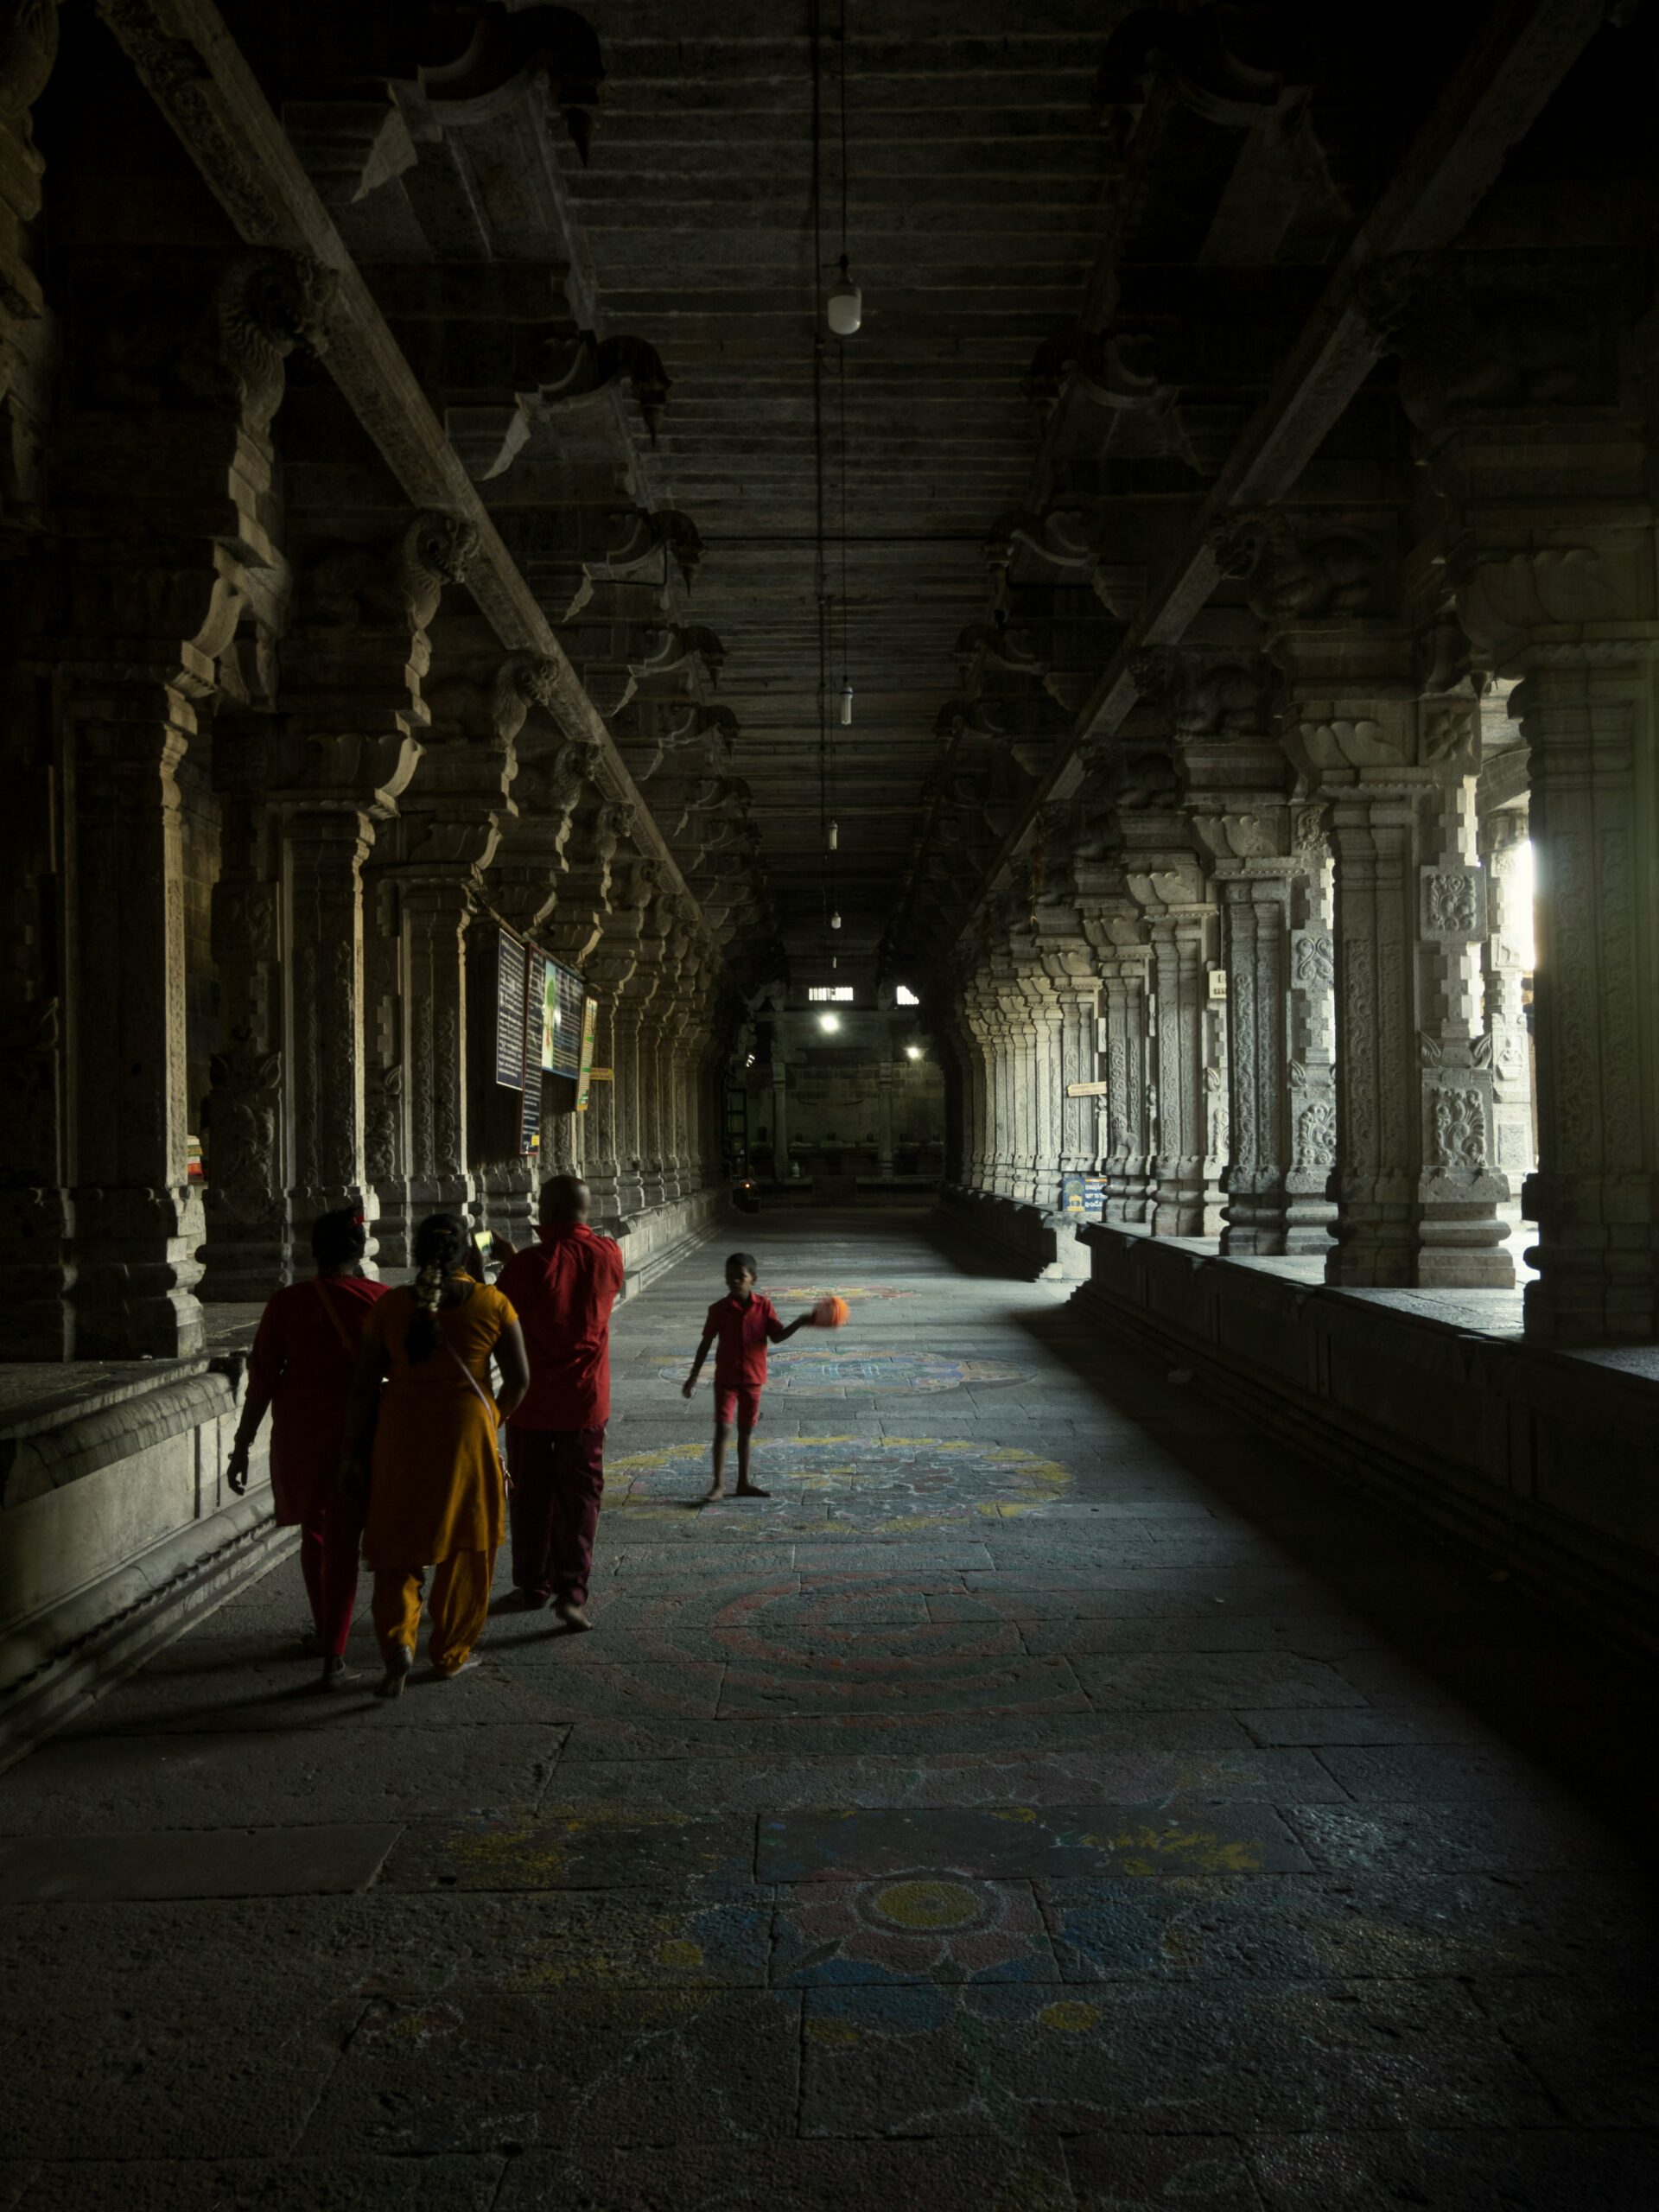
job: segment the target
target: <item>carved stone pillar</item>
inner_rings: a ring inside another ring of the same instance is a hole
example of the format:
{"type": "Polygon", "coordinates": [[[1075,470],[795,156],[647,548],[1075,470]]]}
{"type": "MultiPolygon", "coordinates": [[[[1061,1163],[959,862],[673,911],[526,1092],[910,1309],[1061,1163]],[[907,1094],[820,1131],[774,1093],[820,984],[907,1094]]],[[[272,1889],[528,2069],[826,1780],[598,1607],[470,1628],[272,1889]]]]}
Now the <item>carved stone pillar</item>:
{"type": "Polygon", "coordinates": [[[1228,1165],[1222,1249],[1224,1253],[1281,1254],[1287,1249],[1286,1178],[1289,1163],[1291,1108],[1287,1026],[1288,1001],[1290,879],[1287,874],[1233,873],[1221,861],[1216,869],[1222,912],[1222,950],[1228,990],[1230,1154],[1228,1165]]]}
{"type": "Polygon", "coordinates": [[[1025,1042],[1021,1086],[1026,1112],[1026,1133],[1019,1191],[1021,1200],[1048,1214],[1060,1210],[1060,1160],[1063,1144],[1062,1008],[1052,976],[1021,962],[1020,978],[1025,1042]]]}
{"type": "MultiPolygon", "coordinates": [[[[1401,354],[1400,393],[1437,508],[1430,535],[1413,557],[1452,594],[1441,619],[1467,661],[1495,676],[1523,678],[1509,701],[1529,746],[1530,827],[1539,886],[1535,1034],[1538,1172],[1527,1184],[1523,1207],[1540,1226],[1524,1305],[1528,1335],[1565,1344],[1659,1336],[1659,1108],[1654,1090],[1653,887],[1659,860],[1653,811],[1657,624],[1652,510],[1651,270],[1644,256],[1606,251],[1404,255],[1368,269],[1360,296],[1383,348],[1401,354]]],[[[1490,936],[1487,918],[1459,894],[1456,920],[1490,936]]],[[[1453,1144],[1472,1123],[1471,1109],[1445,1122],[1453,1144]]],[[[1476,1010],[1484,1057],[1499,1045],[1476,1010]]],[[[1486,1179],[1501,1199],[1507,1179],[1487,1166],[1486,1179]]],[[[1472,858],[1459,845],[1448,876],[1472,858]]],[[[1473,1102],[1477,1085],[1460,1075],[1456,1084],[1473,1102]]]]}
{"type": "MultiPolygon", "coordinates": [[[[471,886],[464,877],[417,877],[404,886],[403,905],[407,961],[409,1121],[410,1132],[410,1190],[417,1216],[437,1210],[470,1213],[477,1187],[469,1173],[465,1052],[467,1018],[465,951],[467,931],[475,910],[471,886]]],[[[526,1082],[540,1081],[538,1070],[527,1069],[526,1082]]],[[[486,1020],[493,1009],[484,1007],[479,1013],[486,1020]]]]}
{"type": "Polygon", "coordinates": [[[1505,1286],[1514,1279],[1497,1210],[1505,1186],[1491,1169],[1491,1077],[1480,1004],[1478,947],[1484,931],[1484,887],[1475,849],[1474,800],[1478,741],[1477,702],[1468,691],[1422,695],[1412,639],[1397,623],[1288,628],[1274,644],[1291,694],[1286,741],[1306,782],[1324,802],[1334,862],[1334,964],[1337,1011],[1337,1160],[1332,1187],[1338,1208],[1326,1279],[1361,1286],[1505,1286]]]}
{"type": "Polygon", "coordinates": [[[782,1020],[773,1022],[772,1049],[772,1101],[773,1166],[774,1179],[780,1183],[789,1180],[790,1165],[787,1099],[787,1058],[782,1020]]]}
{"type": "Polygon", "coordinates": [[[646,1207],[661,1206],[664,1198],[663,1085],[664,1036],[660,994],[666,978],[659,971],[651,1000],[643,1006],[637,1034],[638,1076],[638,1148],[639,1176],[646,1207]]]}
{"type": "MultiPolygon", "coordinates": [[[[1149,951],[1140,912],[1115,861],[1101,857],[1077,857],[1072,866],[1080,924],[1091,953],[1099,995],[1099,1060],[1107,1088],[1095,1115],[1094,1166],[1103,1179],[1103,1219],[1121,1226],[1145,1226],[1152,1144],[1150,1040],[1149,951]]],[[[1096,816],[1091,829],[1098,853],[1116,832],[1096,816]]]]}
{"type": "Polygon", "coordinates": [[[1529,888],[1523,888],[1521,862],[1528,847],[1528,818],[1523,808],[1491,814],[1480,823],[1479,849],[1486,880],[1486,933],[1482,947],[1485,1027],[1490,1040],[1493,1086],[1494,1166],[1508,1179],[1510,1200],[1519,1200],[1522,1183],[1534,1168],[1531,1041],[1526,1018],[1522,950],[1533,935],[1529,888]]]}
{"type": "Polygon", "coordinates": [[[1483,932],[1481,880],[1474,860],[1473,778],[1335,797],[1328,812],[1335,857],[1337,979],[1338,1001],[1337,1248],[1327,1266],[1330,1281],[1365,1284],[1505,1285],[1514,1279],[1496,1210],[1505,1187],[1491,1169],[1491,1078],[1487,1043],[1479,1027],[1478,948],[1483,932]]]}
{"type": "Polygon", "coordinates": [[[639,995],[632,989],[617,1000],[613,1014],[613,1067],[619,1166],[618,1204],[625,1218],[638,1216],[647,1202],[643,1162],[641,1034],[645,1008],[639,995]]]}
{"type": "Polygon", "coordinates": [[[1319,810],[1289,804],[1290,767],[1269,723],[1264,664],[1184,655],[1193,669],[1185,703],[1190,720],[1206,699],[1214,703],[1213,726],[1183,735],[1180,755],[1197,836],[1209,854],[1221,915],[1222,1001],[1211,994],[1211,1014],[1226,1024],[1229,1140],[1222,1249],[1227,1254],[1329,1253],[1332,1208],[1324,1197],[1330,1161],[1331,1072],[1328,1034],[1322,1063],[1312,1070],[1301,1054],[1310,1038],[1310,997],[1322,991],[1328,1031],[1332,944],[1300,926],[1311,900],[1307,872],[1318,865],[1319,810]],[[1322,1084],[1327,1126],[1323,1147],[1310,1084],[1322,1084]]]}
{"type": "MultiPolygon", "coordinates": [[[[1240,854],[1238,844],[1288,845],[1286,810],[1279,806],[1242,819],[1200,820],[1201,830],[1221,851],[1214,874],[1222,900],[1223,957],[1225,964],[1230,1143],[1223,1249],[1229,1254],[1328,1253],[1335,1209],[1325,1194],[1334,1150],[1334,1084],[1331,1054],[1332,951],[1329,926],[1318,926],[1325,861],[1322,849],[1302,840],[1292,849],[1240,854]]],[[[1317,810],[1300,808],[1296,820],[1317,838],[1317,810]]]]}
{"type": "Polygon", "coordinates": [[[1330,849],[1317,807],[1298,807],[1295,817],[1302,867],[1291,880],[1290,976],[1288,1019],[1291,1152],[1287,1177],[1287,1251],[1328,1255],[1337,1209],[1329,1192],[1336,1156],[1336,1034],[1333,871],[1330,849]]]}
{"type": "Polygon", "coordinates": [[[1171,843],[1174,817],[1159,807],[1126,815],[1124,864],[1128,887],[1146,918],[1150,953],[1149,981],[1154,1003],[1153,1052],[1158,1114],[1149,1222],[1154,1235],[1174,1236],[1218,1236],[1222,1225],[1220,1178],[1226,1161],[1224,1025],[1210,998],[1209,974],[1219,963],[1218,913],[1210,899],[1197,855],[1171,843]]]}
{"type": "Polygon", "coordinates": [[[876,1068],[877,1085],[877,1170],[883,1180],[891,1179],[894,1172],[893,1040],[889,1019],[884,1014],[880,1021],[876,1068]]]}
{"type": "Polygon", "coordinates": [[[271,779],[270,717],[220,711],[214,722],[213,779],[221,804],[220,872],[212,896],[212,944],[219,988],[220,1046],[211,1062],[212,1086],[205,1129],[207,1251],[202,1296],[218,1300],[262,1301],[283,1279],[291,1242],[283,1150],[283,1021],[279,930],[281,841],[276,817],[264,801],[271,779]]]}
{"type": "Polygon", "coordinates": [[[1027,1010],[1009,957],[1003,951],[995,957],[988,1027],[993,1052],[995,1147],[993,1163],[993,1188],[998,1196],[1017,1201],[1022,1195],[1028,1152],[1027,1096],[1022,1075],[1028,1039],[1027,1010]]]}
{"type": "Polygon", "coordinates": [[[194,1294],[206,1224],[200,1195],[188,1179],[188,1102],[185,1095],[185,949],[177,767],[196,728],[193,706],[180,689],[161,681],[143,685],[82,681],[73,705],[79,785],[76,803],[75,1086],[76,1128],[74,1351],[79,1357],[181,1357],[200,1350],[203,1322],[194,1294]]]}
{"type": "MultiPolygon", "coordinates": [[[[65,635],[25,646],[64,698],[64,900],[67,1134],[63,1156],[75,1188],[73,1325],[60,1343],[81,1357],[184,1354],[200,1349],[202,1320],[194,1295],[206,1224],[200,1192],[189,1185],[185,898],[177,771],[208,700],[247,696],[229,673],[242,619],[280,594],[283,563],[268,535],[272,476],[270,422],[283,395],[285,357],[303,337],[315,338],[334,279],[312,264],[281,254],[202,255],[200,318],[181,317],[178,294],[161,296],[142,245],[142,222],[118,255],[67,254],[59,277],[75,346],[75,378],[62,383],[54,455],[54,550],[35,564],[67,618],[65,635]]],[[[235,1065],[254,1104],[251,1125],[226,1111],[221,1161],[257,1180],[269,1131],[270,1038],[247,1036],[235,1065]]],[[[17,148],[16,74],[51,27],[51,4],[12,10],[0,67],[12,99],[0,101],[0,150],[17,148]]],[[[21,519],[30,495],[8,454],[7,509],[21,519]]],[[[0,394],[17,364],[0,341],[0,394]]],[[[17,180],[0,178],[0,201],[15,207],[17,180]]],[[[13,293],[0,303],[0,320],[29,304],[13,293]]],[[[5,435],[18,433],[22,416],[7,408],[5,435]]],[[[0,262],[14,240],[0,219],[0,262]]]]}
{"type": "Polygon", "coordinates": [[[614,997],[607,993],[598,993],[594,1031],[594,1067],[605,1071],[591,1082],[582,1133],[583,1174],[589,1185],[594,1217],[612,1224],[621,1217],[620,1183],[621,1179],[616,1115],[614,997]]]}
{"type": "Polygon", "coordinates": [[[961,1014],[966,1073],[967,1117],[970,1128],[965,1176],[968,1188],[988,1193],[995,1188],[998,1105],[991,1003],[983,979],[976,974],[964,984],[961,1014]]]}
{"type": "Polygon", "coordinates": [[[1118,1226],[1147,1226],[1153,1178],[1154,1098],[1151,1057],[1150,947],[1113,951],[1103,957],[1101,978],[1105,1031],[1104,1056],[1108,1089],[1098,1128],[1100,1167],[1105,1185],[1102,1218],[1118,1226]]]}
{"type": "Polygon", "coordinates": [[[1649,962],[1659,842],[1652,821],[1659,660],[1629,645],[1622,649],[1567,649],[1535,666],[1510,699],[1530,748],[1530,823],[1539,885],[1535,1007],[1539,1167],[1525,1185],[1524,1212],[1539,1224],[1534,1255],[1540,1276],[1525,1289],[1528,1334],[1565,1344],[1659,1338],[1659,1114],[1649,1071],[1659,1056],[1649,962]]]}

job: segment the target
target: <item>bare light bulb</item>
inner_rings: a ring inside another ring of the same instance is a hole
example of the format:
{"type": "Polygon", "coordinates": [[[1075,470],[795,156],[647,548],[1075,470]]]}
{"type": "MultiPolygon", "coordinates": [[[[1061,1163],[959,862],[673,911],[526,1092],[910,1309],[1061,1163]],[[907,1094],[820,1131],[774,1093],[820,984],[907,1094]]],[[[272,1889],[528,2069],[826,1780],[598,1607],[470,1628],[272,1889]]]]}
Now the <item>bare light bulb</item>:
{"type": "Polygon", "coordinates": [[[829,823],[828,830],[827,849],[831,854],[838,849],[838,823],[833,819],[829,823]]]}
{"type": "Polygon", "coordinates": [[[840,713],[840,721],[842,726],[850,726],[853,719],[853,689],[849,677],[844,681],[841,695],[840,713]]]}
{"type": "Polygon", "coordinates": [[[821,1029],[826,1033],[832,1033],[839,1031],[841,1025],[839,1015],[830,1013],[820,1014],[819,1022],[821,1029]]]}
{"type": "Polygon", "coordinates": [[[856,334],[861,326],[861,292],[849,276],[847,257],[842,256],[840,263],[841,275],[829,290],[826,300],[826,316],[829,330],[836,337],[844,339],[856,334]]]}
{"type": "Polygon", "coordinates": [[[830,917],[830,925],[832,930],[838,931],[842,928],[842,919],[838,911],[833,912],[830,917]]]}
{"type": "Polygon", "coordinates": [[[913,1044],[906,1046],[906,1050],[907,1058],[914,1062],[922,1058],[922,1048],[918,1046],[913,1044]]]}

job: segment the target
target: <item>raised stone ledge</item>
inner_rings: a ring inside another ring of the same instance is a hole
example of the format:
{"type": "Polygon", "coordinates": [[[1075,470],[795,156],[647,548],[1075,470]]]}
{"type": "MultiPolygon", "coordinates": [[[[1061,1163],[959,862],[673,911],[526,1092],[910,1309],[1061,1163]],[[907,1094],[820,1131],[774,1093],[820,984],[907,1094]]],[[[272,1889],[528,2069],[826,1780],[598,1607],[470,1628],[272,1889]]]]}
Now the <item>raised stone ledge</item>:
{"type": "Polygon", "coordinates": [[[725,1190],[710,1188],[649,1209],[621,1224],[598,1222],[595,1225],[615,1236],[623,1254],[626,1269],[623,1298],[637,1295],[712,1233],[715,1222],[728,1211],[729,1201],[725,1190]]]}
{"type": "Polygon", "coordinates": [[[107,1384],[82,1398],[64,1391],[55,1404],[36,1405],[0,1422],[0,1511],[6,1511],[166,1441],[224,1413],[235,1394],[228,1376],[204,1359],[171,1363],[143,1381],[107,1384]]]}
{"type": "Polygon", "coordinates": [[[249,1494],[236,1499],[226,1491],[222,1471],[241,1394],[242,1361],[235,1357],[97,1367],[81,1382],[73,1368],[13,1369],[6,1377],[9,1408],[0,1425],[0,1767],[92,1702],[189,1624],[272,1566],[294,1543],[293,1532],[274,1528],[264,1452],[255,1460],[249,1494]]]}
{"type": "Polygon", "coordinates": [[[1649,1471],[1659,1412],[1659,1347],[1560,1352],[1522,1342],[1519,1294],[1335,1289],[1311,1278],[1317,1262],[1221,1258],[1211,1245],[1091,1224],[1077,1232],[1092,1268],[1073,1306],[1169,1365],[1192,1369],[1201,1387],[1276,1432],[1313,1459],[1408,1507],[1608,1636],[1651,1651],[1659,1645],[1659,1491],[1649,1471]]]}
{"type": "Polygon", "coordinates": [[[1067,1217],[996,1194],[951,1185],[939,1192],[937,1219],[945,1235],[965,1236],[976,1243],[988,1243],[1014,1262],[1018,1272],[1026,1279],[1047,1281],[1086,1280],[1090,1271],[1088,1256],[1077,1242],[1075,1225],[1067,1217]]]}

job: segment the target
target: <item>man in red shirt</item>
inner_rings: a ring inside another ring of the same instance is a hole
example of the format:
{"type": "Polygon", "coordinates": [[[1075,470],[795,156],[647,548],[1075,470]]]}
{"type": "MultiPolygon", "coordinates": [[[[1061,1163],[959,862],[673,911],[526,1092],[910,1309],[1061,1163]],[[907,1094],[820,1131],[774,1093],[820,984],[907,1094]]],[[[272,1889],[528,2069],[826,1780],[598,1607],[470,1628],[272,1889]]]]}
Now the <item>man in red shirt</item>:
{"type": "Polygon", "coordinates": [[[608,1332],[611,1310],[624,1281],[624,1262],[616,1243],[588,1229],[588,1191],[580,1178],[563,1173],[542,1186],[538,1244],[514,1253],[499,1274],[498,1287],[518,1313],[530,1362],[531,1387],[507,1425],[512,1577],[525,1609],[540,1610],[552,1597],[558,1617],[572,1630],[591,1627],[585,1607],[603,1484],[603,1445],[610,1407],[608,1332]]]}
{"type": "Polygon", "coordinates": [[[770,1493],[753,1484],[749,1476],[752,1433],[759,1418],[760,1396],[767,1375],[767,1344],[785,1342],[813,1318],[810,1312],[785,1325],[770,1300],[755,1292],[756,1262],[749,1253],[734,1253],[724,1265],[728,1294],[709,1307],[703,1332],[683,1395],[690,1399],[711,1343],[716,1345],[715,1377],[715,1421],[713,1445],[713,1477],[708,1501],[722,1497],[725,1450],[734,1421],[737,1431],[738,1497],[766,1497],[770,1493]]]}

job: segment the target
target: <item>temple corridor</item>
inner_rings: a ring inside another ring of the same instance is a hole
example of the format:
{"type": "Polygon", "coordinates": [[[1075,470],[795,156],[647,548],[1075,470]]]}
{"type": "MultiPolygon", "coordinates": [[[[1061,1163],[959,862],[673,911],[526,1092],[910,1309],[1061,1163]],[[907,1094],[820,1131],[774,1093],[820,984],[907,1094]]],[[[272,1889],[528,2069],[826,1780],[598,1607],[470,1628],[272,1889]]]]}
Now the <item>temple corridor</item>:
{"type": "Polygon", "coordinates": [[[1659,2094],[1647,2072],[1656,1949],[1639,1853],[1650,1809],[1653,1678],[1531,1607],[1511,1586],[1096,1332],[1060,1285],[1011,1281],[979,1251],[939,1245],[925,1216],[815,1210],[732,1223],[620,1310],[593,1635],[498,1610],[478,1672],[377,1706],[366,1621],[353,1631],[360,1684],[324,1699],[295,1649],[306,1611],[292,1553],[6,1775],[0,1796],[0,1977],[8,1990],[0,2200],[10,2212],[518,2212],[543,2204],[595,2212],[848,2212],[848,2207],[1306,2212],[1397,2205],[1627,2212],[1652,2204],[1659,2094]],[[709,1402],[678,1392],[726,1249],[741,1242],[785,1319],[824,1288],[848,1298],[850,1322],[775,1354],[755,1465],[770,1500],[703,1508],[709,1402]]]}

